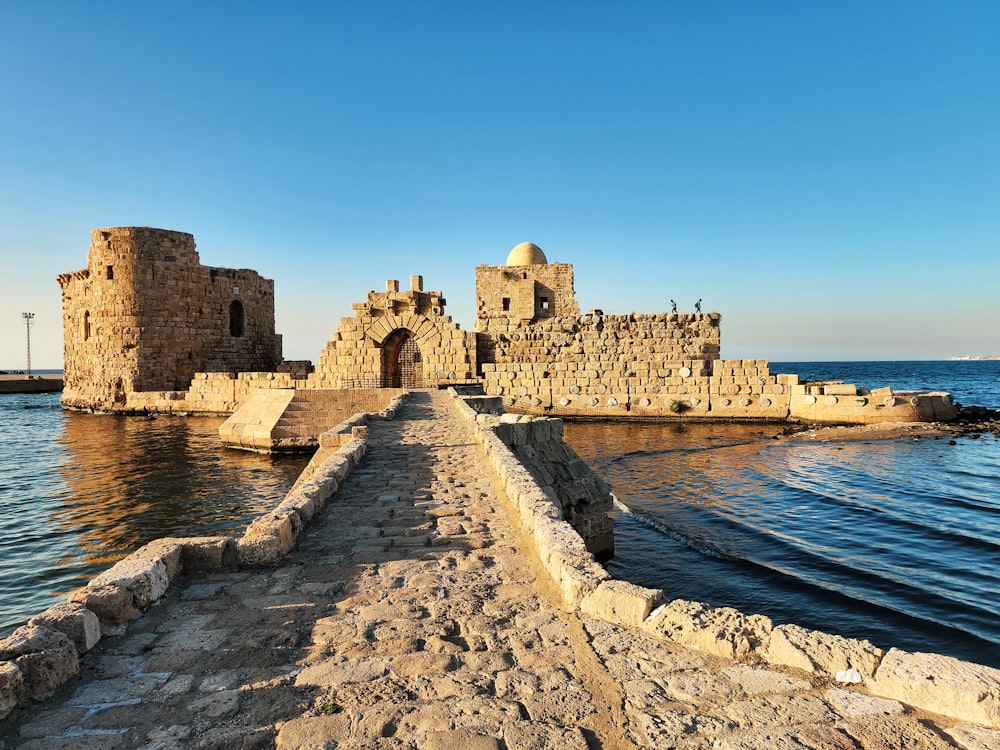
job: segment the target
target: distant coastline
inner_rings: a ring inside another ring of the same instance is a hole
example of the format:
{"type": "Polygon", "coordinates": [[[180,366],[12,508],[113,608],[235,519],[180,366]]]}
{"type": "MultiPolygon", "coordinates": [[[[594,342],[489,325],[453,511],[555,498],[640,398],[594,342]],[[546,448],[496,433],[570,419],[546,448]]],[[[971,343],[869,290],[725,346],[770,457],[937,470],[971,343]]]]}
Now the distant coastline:
{"type": "Polygon", "coordinates": [[[975,355],[953,356],[948,359],[951,361],[969,361],[990,360],[988,361],[1000,360],[1000,353],[995,355],[975,355]]]}

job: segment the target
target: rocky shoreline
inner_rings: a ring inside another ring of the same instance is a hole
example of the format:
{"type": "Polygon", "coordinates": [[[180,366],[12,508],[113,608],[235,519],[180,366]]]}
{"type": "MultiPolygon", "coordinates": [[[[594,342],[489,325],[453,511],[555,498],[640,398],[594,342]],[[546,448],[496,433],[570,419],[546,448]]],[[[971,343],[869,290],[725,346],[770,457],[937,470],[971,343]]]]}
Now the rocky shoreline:
{"type": "Polygon", "coordinates": [[[934,438],[952,437],[948,444],[955,444],[954,438],[961,437],[977,439],[990,434],[1000,440],[1000,411],[978,406],[961,407],[955,420],[947,422],[897,422],[860,425],[844,425],[790,424],[775,439],[795,441],[838,442],[854,442],[859,441],[934,438]]]}

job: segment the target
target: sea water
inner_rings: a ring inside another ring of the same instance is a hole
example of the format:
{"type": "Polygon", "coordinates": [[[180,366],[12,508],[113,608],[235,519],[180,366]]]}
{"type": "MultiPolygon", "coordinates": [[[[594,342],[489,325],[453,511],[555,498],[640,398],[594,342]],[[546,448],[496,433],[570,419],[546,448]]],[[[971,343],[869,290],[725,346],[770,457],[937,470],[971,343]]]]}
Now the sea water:
{"type": "Polygon", "coordinates": [[[279,503],[307,462],[308,456],[268,456],[224,447],[217,436],[222,417],[156,417],[99,415],[62,411],[58,394],[0,394],[0,636],[6,635],[102,570],[154,538],[237,533],[254,517],[279,503]]]}
{"type": "MultiPolygon", "coordinates": [[[[703,601],[888,646],[943,653],[1000,667],[1000,443],[991,436],[889,441],[831,444],[774,441],[780,425],[567,423],[566,438],[608,481],[632,511],[616,517],[616,557],[609,565],[616,576],[665,590],[668,597],[703,601]]],[[[0,395],[0,636],[145,542],[166,535],[238,533],[251,518],[278,503],[304,466],[307,457],[266,456],[225,448],[217,438],[221,418],[127,417],[63,412],[56,394],[0,395]]],[[[772,372],[797,373],[811,380],[839,379],[869,387],[951,391],[959,403],[1000,408],[1000,361],[960,362],[771,363],[772,372]]]]}
{"type": "MultiPolygon", "coordinates": [[[[992,434],[847,443],[788,442],[776,440],[777,425],[567,423],[566,439],[609,483],[630,512],[616,516],[616,557],[608,566],[615,576],[665,590],[667,597],[698,600],[854,638],[865,638],[880,646],[941,653],[1000,667],[1000,442],[992,434]]],[[[902,389],[951,391],[959,403],[1000,409],[1000,361],[947,362],[771,363],[771,372],[798,373],[811,380],[837,379],[870,387],[889,385],[902,389]]]]}

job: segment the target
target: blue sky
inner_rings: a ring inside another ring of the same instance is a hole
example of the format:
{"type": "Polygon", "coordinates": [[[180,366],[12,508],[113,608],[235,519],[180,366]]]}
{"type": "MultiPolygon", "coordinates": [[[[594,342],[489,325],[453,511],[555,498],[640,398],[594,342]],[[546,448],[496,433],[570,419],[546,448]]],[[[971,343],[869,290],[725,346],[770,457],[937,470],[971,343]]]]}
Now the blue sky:
{"type": "Polygon", "coordinates": [[[624,2],[366,3],[44,2],[0,4],[0,261],[0,368],[25,366],[23,311],[34,311],[33,367],[61,367],[61,309],[56,274],[85,267],[91,228],[146,225],[191,232],[205,265],[253,268],[276,281],[277,326],[288,358],[314,360],[352,304],[389,279],[423,274],[426,288],[442,290],[458,323],[474,328],[474,266],[503,263],[510,248],[527,239],[542,246],[550,260],[574,263],[579,305],[616,313],[693,309],[694,300],[722,314],[723,356],[799,360],[944,358],[966,354],[1000,354],[1000,5],[993,3],[624,2]]]}

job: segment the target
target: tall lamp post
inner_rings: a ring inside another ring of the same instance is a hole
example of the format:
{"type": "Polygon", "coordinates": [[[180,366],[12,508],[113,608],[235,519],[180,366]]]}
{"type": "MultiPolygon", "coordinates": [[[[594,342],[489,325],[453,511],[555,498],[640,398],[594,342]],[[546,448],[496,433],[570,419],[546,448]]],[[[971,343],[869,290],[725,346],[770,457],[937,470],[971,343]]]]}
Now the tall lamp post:
{"type": "Polygon", "coordinates": [[[30,330],[34,317],[34,313],[26,312],[21,314],[25,322],[27,339],[27,375],[31,377],[31,357],[30,334],[30,330]]]}

